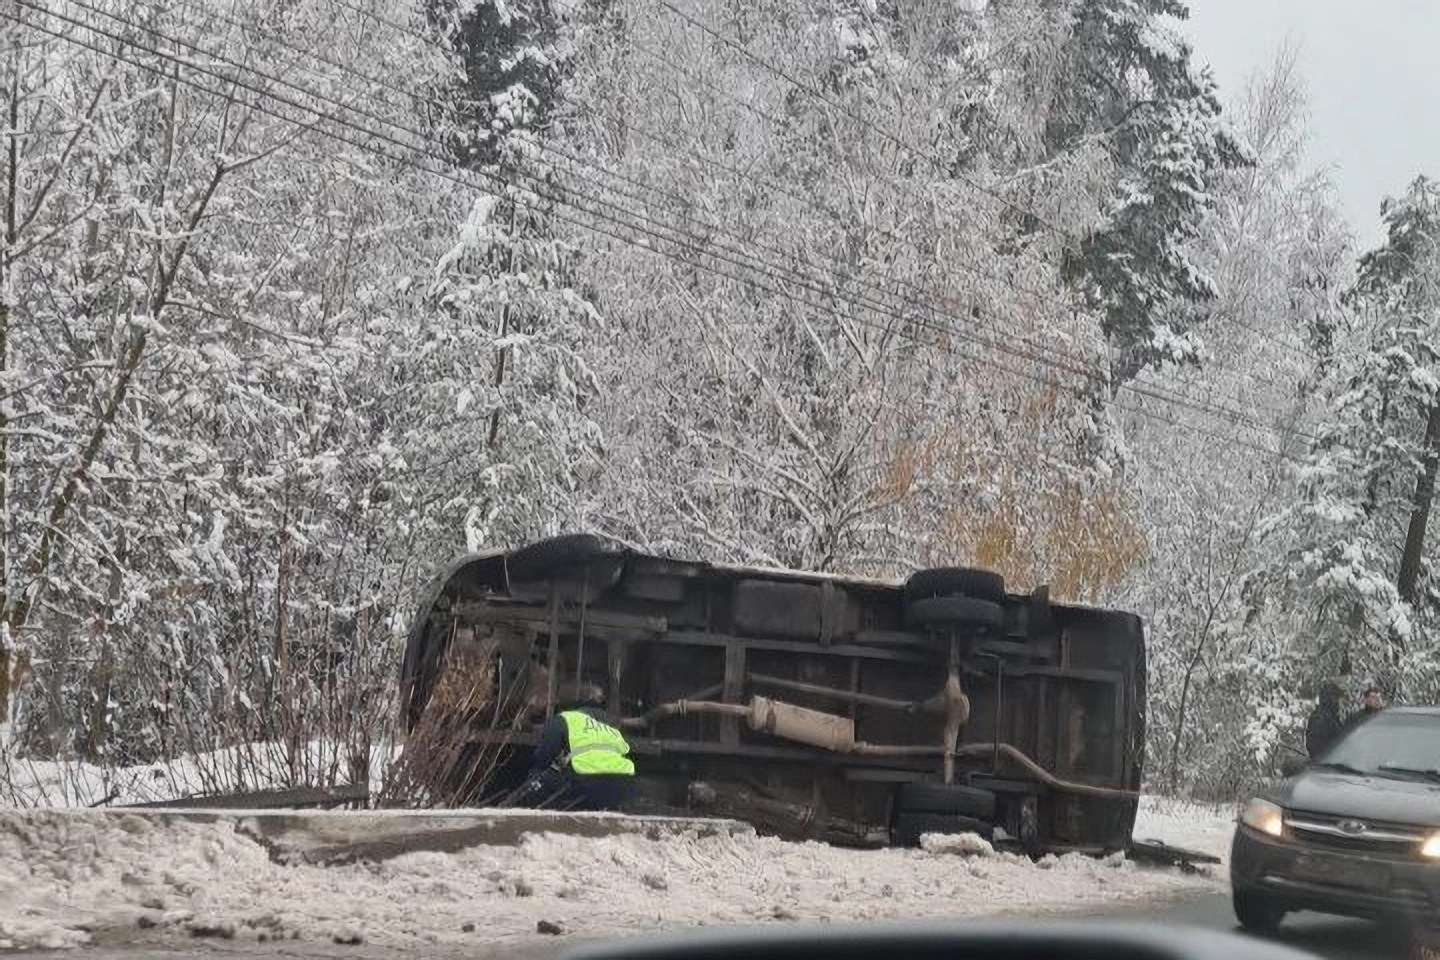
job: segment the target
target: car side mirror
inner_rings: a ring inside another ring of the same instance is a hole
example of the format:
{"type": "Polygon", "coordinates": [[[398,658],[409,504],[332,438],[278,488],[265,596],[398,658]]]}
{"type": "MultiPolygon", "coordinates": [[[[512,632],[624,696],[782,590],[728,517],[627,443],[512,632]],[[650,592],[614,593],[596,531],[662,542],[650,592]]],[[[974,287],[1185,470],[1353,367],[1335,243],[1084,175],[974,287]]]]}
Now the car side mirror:
{"type": "Polygon", "coordinates": [[[1308,758],[1295,755],[1288,755],[1280,761],[1280,771],[1284,777],[1293,777],[1304,771],[1308,764],[1308,758]]]}

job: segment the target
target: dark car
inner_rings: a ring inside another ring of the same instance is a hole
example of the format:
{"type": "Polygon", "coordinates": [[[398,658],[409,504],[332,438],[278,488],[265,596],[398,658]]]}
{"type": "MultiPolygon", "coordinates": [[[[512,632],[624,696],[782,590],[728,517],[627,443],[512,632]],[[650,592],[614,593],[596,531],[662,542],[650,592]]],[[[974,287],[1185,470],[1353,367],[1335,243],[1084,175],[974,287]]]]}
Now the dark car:
{"type": "Polygon", "coordinates": [[[1354,727],[1302,771],[1249,802],[1241,816],[1233,842],[1231,866],[1234,911],[1242,927],[1255,932],[1273,932],[1288,912],[1306,910],[1404,923],[1432,943],[1440,926],[1440,708],[1397,708],[1380,713],[1354,727]]]}

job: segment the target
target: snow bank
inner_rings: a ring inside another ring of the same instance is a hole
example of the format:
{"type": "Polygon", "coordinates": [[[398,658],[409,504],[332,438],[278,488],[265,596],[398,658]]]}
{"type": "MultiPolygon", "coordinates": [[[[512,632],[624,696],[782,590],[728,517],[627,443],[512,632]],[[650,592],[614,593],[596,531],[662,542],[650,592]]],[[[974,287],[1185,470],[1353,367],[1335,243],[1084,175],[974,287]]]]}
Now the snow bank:
{"type": "Polygon", "coordinates": [[[206,823],[92,811],[0,812],[0,947],[66,947],[137,925],[176,935],[371,943],[413,949],[421,945],[510,943],[534,938],[541,922],[580,936],[610,936],[652,928],[783,920],[834,921],[1085,911],[1119,901],[1178,895],[1208,888],[1215,881],[1174,871],[1144,869],[1120,858],[1098,861],[1078,856],[1051,858],[1040,864],[966,843],[929,843],[930,850],[857,852],[742,835],[687,833],[657,840],[638,833],[588,839],[554,833],[528,834],[517,847],[478,847],[455,853],[412,853],[379,863],[342,866],[281,865],[231,820],[206,823]]]}
{"type": "Polygon", "coordinates": [[[1161,797],[1145,796],[1142,800],[1132,835],[1136,841],[1157,840],[1176,846],[1217,856],[1227,863],[1239,805],[1207,805],[1161,797]]]}
{"type": "MultiPolygon", "coordinates": [[[[347,746],[338,742],[317,740],[299,746],[298,751],[279,743],[253,743],[147,766],[108,768],[88,764],[32,761],[0,758],[0,807],[63,808],[144,803],[217,793],[230,793],[286,787],[301,783],[350,783],[347,746]]],[[[1157,840],[1227,858],[1238,806],[1200,804],[1146,795],[1142,800],[1133,836],[1138,840],[1157,840]]],[[[398,755],[398,748],[376,745],[369,750],[368,779],[372,795],[380,791],[385,774],[398,755]]]]}

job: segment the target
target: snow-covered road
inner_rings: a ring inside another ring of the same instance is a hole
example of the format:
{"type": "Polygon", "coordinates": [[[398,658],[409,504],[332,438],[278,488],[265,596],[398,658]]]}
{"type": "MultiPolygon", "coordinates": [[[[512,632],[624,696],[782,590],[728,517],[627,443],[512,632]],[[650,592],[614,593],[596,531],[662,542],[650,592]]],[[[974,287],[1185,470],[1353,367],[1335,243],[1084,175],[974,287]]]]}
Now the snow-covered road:
{"type": "MultiPolygon", "coordinates": [[[[233,944],[284,941],[440,950],[537,943],[543,926],[571,939],[686,926],[792,920],[832,921],[1093,912],[1110,904],[1181,896],[1215,887],[1216,878],[1141,868],[1118,857],[1101,861],[1071,855],[1038,863],[988,850],[965,854],[945,842],[924,850],[853,851],[702,830],[656,839],[633,833],[600,838],[530,833],[516,846],[482,846],[449,853],[417,852],[376,863],[329,866],[276,864],[267,849],[230,821],[200,823],[78,811],[0,812],[0,947],[60,948],[132,937],[135,930],[160,939],[204,937],[233,944]]],[[[1222,851],[1230,825],[1221,811],[1148,802],[1135,834],[1222,851]]]]}

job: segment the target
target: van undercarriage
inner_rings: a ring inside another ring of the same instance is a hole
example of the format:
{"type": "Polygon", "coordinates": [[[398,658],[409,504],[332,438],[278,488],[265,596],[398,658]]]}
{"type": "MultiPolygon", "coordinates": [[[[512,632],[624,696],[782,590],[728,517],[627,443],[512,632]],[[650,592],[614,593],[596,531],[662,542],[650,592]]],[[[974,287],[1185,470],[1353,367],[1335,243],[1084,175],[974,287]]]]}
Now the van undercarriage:
{"type": "Polygon", "coordinates": [[[526,719],[551,713],[566,687],[598,686],[613,722],[625,728],[637,767],[636,812],[701,812],[745,819],[767,834],[851,845],[915,844],[924,833],[974,832],[1033,851],[1123,849],[1131,839],[1143,763],[1145,664],[1143,624],[1132,614],[1049,602],[1045,591],[1010,595],[997,575],[970,569],[923,570],[901,583],[669,559],[630,551],[600,538],[577,535],[460,559],[427,591],[410,633],[402,673],[404,716],[413,740],[442,708],[462,717],[460,748],[450,751],[432,799],[447,806],[494,802],[522,780],[535,737],[526,719]],[[484,694],[469,693],[459,714],[445,682],[468,671],[484,694]]]}

